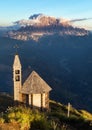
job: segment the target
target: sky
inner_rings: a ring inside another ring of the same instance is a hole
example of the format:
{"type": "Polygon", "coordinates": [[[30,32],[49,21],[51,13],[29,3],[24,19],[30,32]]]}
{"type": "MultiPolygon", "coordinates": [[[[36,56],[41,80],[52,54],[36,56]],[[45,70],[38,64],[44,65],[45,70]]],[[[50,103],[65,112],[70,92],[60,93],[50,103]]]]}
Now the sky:
{"type": "Polygon", "coordinates": [[[0,0],[0,26],[5,26],[10,25],[14,22],[23,19],[28,19],[31,15],[41,13],[46,15],[53,16],[59,18],[64,18],[73,21],[73,25],[86,28],[87,29],[92,30],[92,0],[0,0]]]}

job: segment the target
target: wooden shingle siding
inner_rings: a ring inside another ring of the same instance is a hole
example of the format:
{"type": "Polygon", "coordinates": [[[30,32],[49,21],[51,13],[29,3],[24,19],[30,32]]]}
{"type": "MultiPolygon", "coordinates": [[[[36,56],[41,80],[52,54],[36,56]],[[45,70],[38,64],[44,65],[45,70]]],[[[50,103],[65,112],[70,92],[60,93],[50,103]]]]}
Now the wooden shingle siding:
{"type": "Polygon", "coordinates": [[[39,94],[37,93],[42,93],[51,91],[51,87],[38,75],[34,70],[29,76],[26,81],[25,81],[21,90],[21,93],[25,93],[29,94],[33,93],[37,94],[35,93],[39,94]]]}

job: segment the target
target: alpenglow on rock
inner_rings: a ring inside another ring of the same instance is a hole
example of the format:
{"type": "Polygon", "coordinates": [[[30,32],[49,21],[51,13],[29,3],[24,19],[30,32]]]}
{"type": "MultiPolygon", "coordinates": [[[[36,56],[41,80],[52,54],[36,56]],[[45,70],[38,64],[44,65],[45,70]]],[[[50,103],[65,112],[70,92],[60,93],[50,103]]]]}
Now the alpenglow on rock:
{"type": "Polygon", "coordinates": [[[9,31],[6,36],[10,37],[11,38],[20,40],[24,40],[24,41],[33,39],[33,40],[37,41],[44,36],[51,36],[57,34],[60,36],[70,35],[77,36],[84,36],[89,34],[89,31],[86,30],[82,28],[83,29],[75,27],[74,27],[68,22],[70,21],[60,18],[56,18],[51,16],[47,16],[42,14],[37,14],[30,16],[28,20],[23,20],[25,19],[18,21],[14,23],[18,25],[21,27],[17,30],[9,31]]]}

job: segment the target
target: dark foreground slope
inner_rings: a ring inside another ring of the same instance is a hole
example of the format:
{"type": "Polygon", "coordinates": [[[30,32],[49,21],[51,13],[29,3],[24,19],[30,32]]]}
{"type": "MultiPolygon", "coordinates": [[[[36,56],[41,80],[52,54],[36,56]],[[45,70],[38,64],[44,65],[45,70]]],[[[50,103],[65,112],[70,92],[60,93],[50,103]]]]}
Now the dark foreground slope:
{"type": "Polygon", "coordinates": [[[22,65],[23,78],[23,82],[32,70],[38,71],[36,72],[52,87],[51,98],[57,101],[64,103],[71,102],[71,104],[77,108],[83,108],[87,110],[92,111],[92,105],[91,107],[92,101],[92,37],[91,35],[87,36],[64,36],[54,35],[52,36],[45,36],[41,38],[38,42],[36,42],[32,40],[26,42],[22,41],[14,40],[7,38],[0,38],[0,92],[5,92],[13,94],[13,85],[12,68],[15,51],[16,49],[14,48],[16,44],[19,46],[18,51],[22,65]]]}
{"type": "Polygon", "coordinates": [[[32,110],[29,108],[23,105],[16,106],[12,104],[13,100],[11,99],[13,98],[8,95],[7,95],[3,94],[5,95],[0,95],[0,103],[3,105],[1,106],[7,109],[5,110],[3,110],[0,106],[0,130],[35,130],[39,129],[40,130],[92,130],[92,114],[87,112],[88,111],[82,110],[78,110],[74,108],[71,106],[70,112],[70,116],[68,118],[67,115],[67,106],[64,105],[60,103],[54,101],[50,101],[50,111],[48,112],[41,112],[37,110],[32,110]],[[9,105],[7,106],[4,105],[5,103],[9,105]],[[3,96],[3,101],[2,99],[3,96]]]}

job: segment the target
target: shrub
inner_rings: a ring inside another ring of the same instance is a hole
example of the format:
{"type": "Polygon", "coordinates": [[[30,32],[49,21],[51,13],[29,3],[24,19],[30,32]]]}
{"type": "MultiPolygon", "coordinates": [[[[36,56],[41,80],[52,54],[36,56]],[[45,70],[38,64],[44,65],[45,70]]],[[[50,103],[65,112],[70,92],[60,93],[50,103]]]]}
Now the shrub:
{"type": "Polygon", "coordinates": [[[0,120],[0,124],[5,122],[4,118],[1,117],[0,120]]]}
{"type": "Polygon", "coordinates": [[[32,111],[29,109],[25,107],[12,107],[14,108],[10,107],[12,108],[8,108],[6,116],[6,120],[7,119],[9,123],[15,123],[16,122],[20,124],[21,129],[25,129],[23,128],[29,129],[30,128],[30,124],[32,123],[30,123],[33,119],[32,111]]]}
{"type": "Polygon", "coordinates": [[[48,130],[49,128],[48,129],[48,124],[46,120],[45,119],[42,119],[38,120],[34,120],[31,124],[31,130],[48,130]]]}
{"type": "Polygon", "coordinates": [[[36,109],[33,113],[34,117],[34,119],[31,124],[31,130],[38,130],[36,129],[43,130],[48,130],[49,128],[48,127],[48,123],[46,118],[45,115],[37,110],[36,109]]]}

